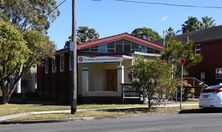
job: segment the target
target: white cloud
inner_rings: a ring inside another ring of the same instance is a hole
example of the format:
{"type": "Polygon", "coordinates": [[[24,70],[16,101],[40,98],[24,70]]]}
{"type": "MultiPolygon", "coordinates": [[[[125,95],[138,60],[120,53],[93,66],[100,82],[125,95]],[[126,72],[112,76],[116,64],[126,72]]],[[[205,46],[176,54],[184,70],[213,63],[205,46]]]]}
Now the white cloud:
{"type": "Polygon", "coordinates": [[[163,22],[167,21],[168,17],[169,16],[165,16],[161,18],[161,22],[163,22]]]}

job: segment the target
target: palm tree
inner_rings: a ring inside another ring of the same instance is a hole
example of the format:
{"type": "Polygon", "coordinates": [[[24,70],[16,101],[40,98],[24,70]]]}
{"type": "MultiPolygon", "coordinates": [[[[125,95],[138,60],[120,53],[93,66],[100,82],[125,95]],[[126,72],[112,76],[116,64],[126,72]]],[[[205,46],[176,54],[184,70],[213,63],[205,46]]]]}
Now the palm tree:
{"type": "Polygon", "coordinates": [[[201,22],[195,17],[188,17],[188,20],[185,21],[183,25],[182,23],[182,32],[184,33],[188,33],[193,31],[197,31],[201,29],[200,26],[201,28],[200,24],[201,26],[201,22]]]}
{"type": "Polygon", "coordinates": [[[215,21],[212,17],[204,16],[206,17],[202,17],[201,20],[202,20],[201,25],[201,29],[205,29],[210,28],[216,25],[215,21]]]}

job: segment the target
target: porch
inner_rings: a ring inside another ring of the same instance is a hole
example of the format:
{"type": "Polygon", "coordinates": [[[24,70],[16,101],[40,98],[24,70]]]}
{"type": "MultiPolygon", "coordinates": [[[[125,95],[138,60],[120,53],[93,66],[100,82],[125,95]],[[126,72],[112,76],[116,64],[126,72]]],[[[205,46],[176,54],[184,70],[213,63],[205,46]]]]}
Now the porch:
{"type": "Polygon", "coordinates": [[[126,90],[123,89],[122,84],[130,83],[129,82],[128,75],[130,71],[130,67],[132,66],[132,57],[123,55],[117,55],[115,56],[96,56],[92,57],[86,56],[79,56],[78,59],[78,67],[79,65],[78,75],[79,79],[78,80],[78,95],[81,97],[82,103],[107,103],[111,102],[116,103],[122,103],[124,102],[123,95],[126,95],[122,93],[126,90]]]}

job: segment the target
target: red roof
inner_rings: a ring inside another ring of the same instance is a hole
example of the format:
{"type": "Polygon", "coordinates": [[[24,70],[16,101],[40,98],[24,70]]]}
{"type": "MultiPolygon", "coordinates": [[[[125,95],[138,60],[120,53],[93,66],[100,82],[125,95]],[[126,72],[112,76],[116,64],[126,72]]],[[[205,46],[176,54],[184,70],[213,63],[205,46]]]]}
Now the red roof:
{"type": "Polygon", "coordinates": [[[134,36],[127,33],[122,33],[124,34],[120,34],[113,36],[100,39],[90,42],[89,42],[82,44],[78,45],[77,48],[78,50],[82,50],[81,49],[89,47],[94,46],[105,43],[109,43],[110,42],[115,41],[126,38],[137,41],[141,43],[145,44],[152,47],[160,49],[164,49],[164,46],[161,45],[156,43],[145,40],[134,36]]]}

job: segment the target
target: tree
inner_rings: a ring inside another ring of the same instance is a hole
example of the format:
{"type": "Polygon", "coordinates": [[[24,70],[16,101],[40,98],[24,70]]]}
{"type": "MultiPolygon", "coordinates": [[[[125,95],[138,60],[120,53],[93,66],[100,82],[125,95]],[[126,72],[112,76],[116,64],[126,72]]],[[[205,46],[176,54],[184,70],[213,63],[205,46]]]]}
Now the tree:
{"type": "Polygon", "coordinates": [[[171,27],[169,27],[166,31],[166,38],[169,38],[175,35],[176,34],[173,28],[171,27]]]}
{"type": "Polygon", "coordinates": [[[131,34],[137,37],[150,41],[155,41],[160,39],[161,38],[159,34],[155,31],[150,28],[142,27],[144,28],[137,28],[133,30],[131,34]]]}
{"type": "MultiPolygon", "coordinates": [[[[13,49],[8,50],[12,54],[19,53],[23,53],[24,57],[16,57],[20,58],[20,62],[18,61],[12,61],[17,66],[12,69],[7,69],[6,65],[2,65],[2,74],[6,72],[8,76],[2,78],[2,82],[1,89],[5,90],[4,93],[4,103],[8,103],[9,100],[13,92],[16,87],[16,85],[21,78],[22,75],[29,71],[31,67],[37,64],[46,57],[51,57],[55,50],[55,46],[53,42],[51,42],[46,34],[48,29],[50,25],[55,19],[59,15],[59,11],[56,9],[57,5],[55,0],[15,0],[0,0],[0,19],[1,23],[6,23],[2,21],[8,22],[4,25],[11,25],[9,26],[15,25],[14,29],[18,28],[18,36],[20,33],[25,44],[24,44],[26,48],[13,47],[13,46],[9,47],[13,49]],[[24,51],[22,51],[26,49],[30,52],[29,54],[24,51]]],[[[5,40],[9,41],[8,45],[4,47],[6,47],[11,45],[11,41],[15,42],[20,40],[14,40],[14,38],[10,37],[10,31],[4,34],[4,30],[2,30],[1,37],[5,40]]],[[[2,56],[7,58],[6,54],[2,54],[2,56]]],[[[0,48],[1,52],[5,52],[4,50],[0,48]]],[[[4,61],[9,61],[8,59],[4,61]]]]}
{"type": "Polygon", "coordinates": [[[23,64],[28,60],[28,56],[31,55],[31,51],[28,48],[27,43],[23,38],[19,30],[18,30],[12,25],[8,23],[1,21],[0,22],[0,87],[2,92],[3,102],[3,103],[7,103],[9,101],[10,97],[13,92],[13,85],[16,83],[11,79],[16,76],[14,75],[17,74],[21,74],[21,69],[23,68],[23,64]]]}
{"type": "Polygon", "coordinates": [[[169,93],[173,91],[174,91],[174,82],[171,77],[171,70],[169,65],[163,61],[159,59],[146,59],[142,57],[137,57],[135,61],[135,65],[133,65],[131,72],[130,71],[129,77],[132,83],[132,85],[138,92],[142,92],[144,97],[146,96],[148,99],[148,106],[150,109],[151,105],[151,101],[154,97],[155,96],[161,95],[164,93],[169,93]]]}
{"type": "Polygon", "coordinates": [[[1,62],[0,69],[0,75],[1,77],[0,82],[3,95],[3,103],[8,103],[11,96],[15,89],[18,82],[25,73],[29,71],[31,67],[41,62],[44,58],[53,56],[55,49],[55,45],[50,41],[48,36],[44,35],[42,32],[34,30],[29,30],[22,33],[12,25],[8,23],[1,21],[0,28],[0,39],[1,37],[0,44],[0,58],[1,62]]]}
{"type": "Polygon", "coordinates": [[[57,7],[56,0],[1,0],[0,3],[0,20],[6,21],[16,25],[22,30],[24,31],[28,29],[35,29],[41,31],[47,31],[48,27],[49,28],[51,21],[52,23],[59,14],[59,11],[55,8],[57,7]]]}
{"type": "Polygon", "coordinates": [[[186,61],[184,65],[185,68],[189,68],[191,65],[195,65],[196,64],[202,60],[202,56],[199,54],[195,54],[193,50],[194,49],[194,45],[192,41],[191,41],[188,43],[183,44],[182,42],[174,40],[170,40],[168,44],[168,46],[161,54],[161,59],[165,61],[170,64],[173,64],[175,68],[174,71],[174,75],[178,77],[180,77],[180,59],[181,57],[185,57],[186,59],[186,61]]]}
{"type": "Polygon", "coordinates": [[[201,20],[202,20],[201,23],[201,29],[205,29],[210,28],[216,25],[215,21],[212,17],[204,16],[206,17],[202,17],[201,20]]]}
{"type": "MultiPolygon", "coordinates": [[[[199,54],[195,54],[193,50],[194,48],[193,42],[191,42],[184,44],[182,42],[174,40],[169,40],[168,46],[161,54],[161,59],[165,61],[169,64],[171,65],[172,74],[174,79],[176,80],[180,80],[181,74],[181,69],[180,58],[183,57],[185,57],[186,62],[185,60],[184,68],[185,74],[187,73],[189,67],[196,64],[202,60],[202,56],[199,54]]],[[[178,85],[179,87],[179,84],[178,85]]]]}
{"type": "Polygon", "coordinates": [[[187,33],[200,30],[201,28],[200,24],[201,24],[199,20],[195,17],[191,17],[193,16],[187,18],[189,19],[185,21],[183,25],[182,23],[182,31],[183,33],[187,33]]]}
{"type": "Polygon", "coordinates": [[[99,38],[99,34],[97,33],[95,29],[87,27],[88,26],[80,26],[79,28],[78,26],[77,33],[77,43],[80,44],[84,44],[82,43],[93,41],[98,39],[99,38]]]}

